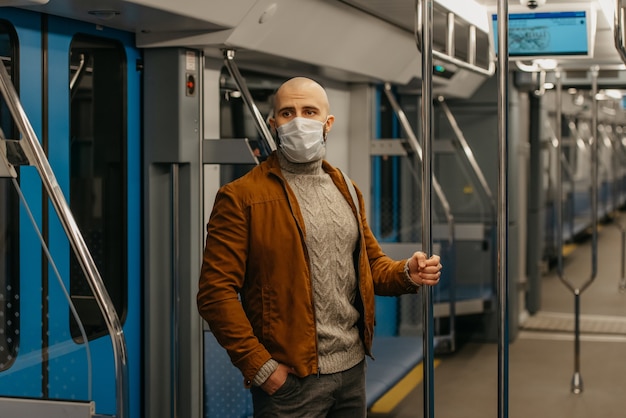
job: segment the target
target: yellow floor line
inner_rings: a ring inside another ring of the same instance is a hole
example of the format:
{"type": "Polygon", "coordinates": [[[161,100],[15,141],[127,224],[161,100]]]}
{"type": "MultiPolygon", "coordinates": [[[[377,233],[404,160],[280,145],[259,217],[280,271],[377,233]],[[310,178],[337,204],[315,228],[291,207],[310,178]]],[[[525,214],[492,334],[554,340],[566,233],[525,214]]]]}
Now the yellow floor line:
{"type": "MultiPolygon", "coordinates": [[[[567,257],[579,246],[575,243],[567,243],[562,245],[562,251],[563,257],[567,257]]],[[[599,234],[602,230],[604,226],[600,223],[597,224],[597,230],[599,234]]],[[[588,229],[589,234],[591,234],[591,225],[588,229]]]]}
{"type": "Polygon", "coordinates": [[[577,247],[577,245],[575,244],[565,244],[564,246],[563,244],[562,251],[563,257],[566,257],[570,255],[577,247]]]}
{"type": "MultiPolygon", "coordinates": [[[[408,394],[412,390],[422,381],[423,373],[423,363],[419,363],[419,364],[387,392],[370,408],[370,412],[375,413],[390,413],[408,394]]],[[[434,360],[434,367],[438,366],[441,360],[434,360]]]]}

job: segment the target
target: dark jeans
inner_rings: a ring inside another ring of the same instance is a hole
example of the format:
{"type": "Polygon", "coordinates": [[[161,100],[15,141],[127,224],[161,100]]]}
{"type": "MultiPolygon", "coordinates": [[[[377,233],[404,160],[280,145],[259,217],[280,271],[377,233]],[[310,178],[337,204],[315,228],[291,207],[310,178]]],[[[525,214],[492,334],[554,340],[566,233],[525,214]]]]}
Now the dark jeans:
{"type": "Polygon", "coordinates": [[[304,378],[300,378],[294,375],[289,375],[286,383],[271,396],[258,387],[254,387],[251,389],[255,418],[278,417],[315,417],[350,418],[366,417],[365,372],[366,364],[364,359],[362,362],[346,371],[327,375],[311,375],[304,378]]]}

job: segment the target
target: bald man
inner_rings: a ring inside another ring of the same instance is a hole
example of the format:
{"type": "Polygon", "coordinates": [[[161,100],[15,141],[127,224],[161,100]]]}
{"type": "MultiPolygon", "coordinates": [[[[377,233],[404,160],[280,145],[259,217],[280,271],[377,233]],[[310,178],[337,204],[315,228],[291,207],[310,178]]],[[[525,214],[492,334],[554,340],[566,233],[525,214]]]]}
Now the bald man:
{"type": "Polygon", "coordinates": [[[325,154],[325,143],[327,134],[333,126],[334,116],[330,114],[329,102],[325,90],[317,83],[307,78],[301,77],[296,77],[284,83],[276,92],[274,103],[274,117],[269,120],[271,127],[275,132],[279,132],[279,146],[285,157],[295,163],[302,163],[321,159],[325,154]],[[320,137],[317,132],[321,126],[322,134],[320,137]]]}
{"type": "Polygon", "coordinates": [[[251,388],[255,417],[366,417],[365,355],[370,355],[374,330],[374,294],[393,296],[417,292],[422,285],[434,285],[439,282],[441,266],[439,257],[418,252],[403,260],[393,260],[384,254],[367,224],[361,192],[352,184],[348,185],[343,174],[324,160],[327,136],[334,122],[326,92],[317,82],[302,76],[285,81],[276,93],[270,126],[277,139],[279,149],[244,176],[224,186],[218,191],[209,223],[197,298],[199,312],[208,323],[217,340],[227,351],[233,363],[243,374],[245,385],[251,388]],[[352,198],[351,189],[355,190],[356,200],[352,198]]]}

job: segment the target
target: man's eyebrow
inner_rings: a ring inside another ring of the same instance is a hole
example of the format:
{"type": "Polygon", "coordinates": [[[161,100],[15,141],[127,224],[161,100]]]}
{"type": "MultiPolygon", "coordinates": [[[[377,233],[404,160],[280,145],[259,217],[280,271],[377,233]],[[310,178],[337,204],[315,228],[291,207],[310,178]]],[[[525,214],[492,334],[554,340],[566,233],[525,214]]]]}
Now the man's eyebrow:
{"type": "Polygon", "coordinates": [[[279,108],[277,113],[279,113],[287,110],[291,111],[295,111],[295,107],[291,106],[284,106],[286,107],[279,108]]]}
{"type": "MultiPolygon", "coordinates": [[[[308,110],[321,111],[321,108],[315,105],[304,105],[303,107],[302,105],[302,110],[308,110]]],[[[280,113],[284,111],[290,111],[295,113],[296,108],[293,106],[286,106],[278,109],[277,113],[280,113]]]]}

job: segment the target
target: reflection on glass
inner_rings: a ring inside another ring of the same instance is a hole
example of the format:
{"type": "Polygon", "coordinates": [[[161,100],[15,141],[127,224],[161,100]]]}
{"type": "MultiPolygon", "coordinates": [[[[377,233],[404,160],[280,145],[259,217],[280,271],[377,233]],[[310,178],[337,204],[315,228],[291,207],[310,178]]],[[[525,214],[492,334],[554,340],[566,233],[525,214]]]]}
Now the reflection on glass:
{"type": "MultiPolygon", "coordinates": [[[[72,42],[70,53],[70,72],[69,89],[71,100],[70,176],[70,206],[92,256],[100,272],[109,294],[122,321],[124,320],[127,306],[127,292],[126,185],[127,181],[126,150],[126,111],[125,88],[126,60],[123,47],[116,42],[77,35],[72,42]]],[[[96,301],[76,259],[72,253],[70,277],[70,293],[89,339],[106,334],[107,328],[96,301]]],[[[82,340],[79,328],[70,314],[72,337],[78,341],[82,340]]]]}
{"type": "MultiPolygon", "coordinates": [[[[10,367],[15,359],[19,345],[20,322],[19,277],[19,221],[18,217],[19,199],[9,178],[0,178],[0,370],[4,370],[10,367]]],[[[0,21],[0,56],[10,76],[15,80],[16,69],[14,64],[16,60],[15,34],[11,26],[7,23],[0,21]]],[[[10,139],[14,137],[15,128],[4,99],[0,97],[0,126],[6,137],[10,139]]]]}

